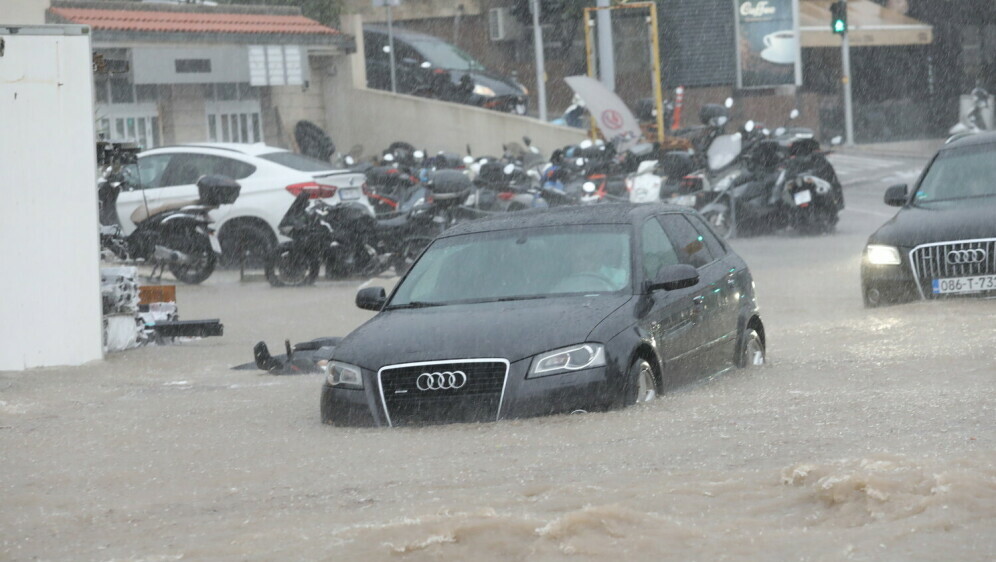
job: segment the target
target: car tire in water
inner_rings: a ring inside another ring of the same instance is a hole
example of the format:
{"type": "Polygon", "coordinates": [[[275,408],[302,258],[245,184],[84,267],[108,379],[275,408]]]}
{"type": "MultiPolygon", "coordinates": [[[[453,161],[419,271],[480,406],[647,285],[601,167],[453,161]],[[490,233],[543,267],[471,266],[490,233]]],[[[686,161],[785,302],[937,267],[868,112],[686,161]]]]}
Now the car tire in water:
{"type": "Polygon", "coordinates": [[[637,358],[632,364],[627,373],[627,377],[624,401],[624,405],[628,406],[652,401],[657,397],[659,390],[659,386],[656,374],[649,362],[641,358],[637,358]]]}
{"type": "Polygon", "coordinates": [[[191,258],[191,263],[170,263],[169,268],[170,272],[181,282],[189,284],[199,284],[208,278],[214,271],[217,258],[207,235],[193,232],[175,241],[169,246],[191,258]]]}
{"type": "Polygon", "coordinates": [[[279,245],[270,253],[265,264],[265,274],[268,281],[274,287],[310,285],[314,282],[319,272],[320,266],[319,261],[295,246],[294,242],[287,242],[279,245]]]}
{"type": "Polygon", "coordinates": [[[735,359],[736,366],[740,368],[745,368],[763,366],[766,361],[766,353],[764,343],[757,331],[752,328],[747,328],[741,335],[737,347],[737,355],[735,359]]]}

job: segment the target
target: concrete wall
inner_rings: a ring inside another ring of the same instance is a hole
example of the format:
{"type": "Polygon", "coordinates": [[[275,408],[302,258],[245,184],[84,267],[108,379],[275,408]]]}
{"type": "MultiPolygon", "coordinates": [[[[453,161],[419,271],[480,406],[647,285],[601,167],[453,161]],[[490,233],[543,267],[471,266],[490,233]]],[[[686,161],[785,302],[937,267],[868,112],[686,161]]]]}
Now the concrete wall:
{"type": "Polygon", "coordinates": [[[0,24],[26,24],[39,25],[45,23],[45,11],[50,5],[50,0],[1,0],[0,5],[0,24]]]}
{"type": "Polygon", "coordinates": [[[320,126],[326,126],[326,110],[323,90],[325,79],[330,73],[335,72],[336,62],[342,57],[322,56],[310,56],[309,60],[311,76],[307,87],[297,86],[272,86],[263,90],[268,90],[261,101],[264,118],[264,137],[266,144],[296,150],[296,143],[294,139],[294,127],[299,120],[308,120],[320,126]]]}
{"type": "Polygon", "coordinates": [[[463,105],[369,89],[364,86],[362,34],[355,34],[361,24],[359,16],[343,16],[342,27],[344,32],[356,35],[357,53],[337,60],[334,74],[322,73],[326,113],[326,129],[342,152],[357,144],[364,146],[364,154],[378,153],[393,142],[401,140],[433,152],[444,150],[463,153],[468,144],[475,154],[501,154],[502,143],[519,142],[525,134],[546,154],[558,147],[579,142],[587,134],[583,130],[553,125],[529,118],[463,105]]]}
{"type": "MultiPolygon", "coordinates": [[[[25,27],[16,35],[0,36],[5,42],[5,53],[0,62],[0,133],[0,178],[5,202],[0,207],[0,255],[3,259],[0,280],[0,370],[18,370],[42,366],[75,365],[102,358],[102,315],[100,289],[98,219],[95,175],[96,165],[94,138],[92,68],[89,35],[34,35],[40,32],[25,27]]],[[[47,32],[64,26],[44,26],[47,32]]]]}
{"type": "Polygon", "coordinates": [[[199,84],[189,84],[187,85],[174,85],[161,89],[159,113],[162,125],[162,136],[164,145],[189,142],[205,142],[208,138],[205,101],[203,86],[199,84]]]}

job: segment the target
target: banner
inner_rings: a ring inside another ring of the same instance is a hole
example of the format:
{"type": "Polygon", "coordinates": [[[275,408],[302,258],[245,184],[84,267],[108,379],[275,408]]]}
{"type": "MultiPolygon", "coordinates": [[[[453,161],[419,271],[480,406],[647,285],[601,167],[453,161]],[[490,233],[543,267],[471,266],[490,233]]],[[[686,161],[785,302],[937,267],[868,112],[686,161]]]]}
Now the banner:
{"type": "Polygon", "coordinates": [[[798,0],[733,0],[736,16],[737,66],[737,88],[758,88],[788,85],[801,85],[801,56],[798,17],[798,0]]]}
{"type": "Polygon", "coordinates": [[[593,119],[607,142],[614,143],[618,151],[625,150],[637,143],[643,135],[639,123],[631,111],[621,98],[596,79],[586,76],[572,76],[564,78],[567,83],[583,101],[593,119]]]}

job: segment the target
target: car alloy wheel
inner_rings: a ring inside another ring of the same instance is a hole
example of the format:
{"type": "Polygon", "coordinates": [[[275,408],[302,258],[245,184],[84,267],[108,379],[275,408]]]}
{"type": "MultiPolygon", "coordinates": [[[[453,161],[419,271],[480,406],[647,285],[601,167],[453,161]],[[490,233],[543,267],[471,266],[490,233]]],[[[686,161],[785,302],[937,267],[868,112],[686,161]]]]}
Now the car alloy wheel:
{"type": "Polygon", "coordinates": [[[630,368],[628,375],[628,382],[629,384],[627,404],[639,404],[649,402],[653,400],[657,397],[657,386],[656,377],[650,364],[645,359],[637,359],[630,368]]]}
{"type": "Polygon", "coordinates": [[[755,329],[746,329],[742,337],[740,348],[740,355],[737,361],[737,366],[743,368],[763,366],[766,361],[766,354],[763,342],[755,329]]]}

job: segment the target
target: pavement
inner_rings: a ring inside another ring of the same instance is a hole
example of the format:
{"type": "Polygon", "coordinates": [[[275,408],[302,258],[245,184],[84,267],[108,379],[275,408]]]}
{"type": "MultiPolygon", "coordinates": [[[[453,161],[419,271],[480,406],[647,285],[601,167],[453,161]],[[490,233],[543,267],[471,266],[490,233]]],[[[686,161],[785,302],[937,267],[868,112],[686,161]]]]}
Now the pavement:
{"type": "Polygon", "coordinates": [[[938,138],[934,139],[923,139],[904,141],[877,143],[859,144],[852,146],[841,146],[834,149],[836,152],[847,155],[867,157],[871,156],[928,159],[933,156],[944,143],[947,138],[938,138]]]}

